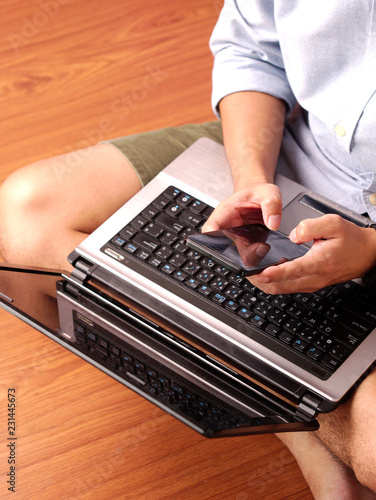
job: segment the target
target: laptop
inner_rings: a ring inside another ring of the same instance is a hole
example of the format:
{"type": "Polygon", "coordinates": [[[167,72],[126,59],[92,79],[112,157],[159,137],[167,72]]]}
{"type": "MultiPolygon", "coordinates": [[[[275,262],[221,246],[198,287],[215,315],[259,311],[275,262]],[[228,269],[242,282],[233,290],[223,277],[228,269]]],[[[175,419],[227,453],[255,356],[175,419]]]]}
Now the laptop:
{"type": "MultiPolygon", "coordinates": [[[[253,434],[313,430],[318,429],[317,414],[334,410],[374,365],[376,357],[376,297],[355,280],[311,293],[270,296],[252,286],[250,282],[186,246],[183,237],[193,232],[198,232],[216,205],[233,191],[232,179],[223,146],[203,137],[168,166],[73,251],[68,257],[74,268],[73,273],[3,264],[0,269],[0,305],[7,310],[207,437],[220,437],[253,434]]],[[[371,221],[310,191],[283,176],[277,175],[276,181],[283,193],[283,212],[280,230],[287,235],[301,219],[335,212],[365,228],[371,221]]]]}

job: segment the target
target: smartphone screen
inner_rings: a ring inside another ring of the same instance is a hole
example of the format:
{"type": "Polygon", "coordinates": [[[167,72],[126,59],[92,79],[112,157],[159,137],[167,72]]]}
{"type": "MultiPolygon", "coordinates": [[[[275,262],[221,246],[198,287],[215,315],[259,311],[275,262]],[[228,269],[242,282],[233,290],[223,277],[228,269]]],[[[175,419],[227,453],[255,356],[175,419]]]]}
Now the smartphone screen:
{"type": "Polygon", "coordinates": [[[185,239],[187,246],[209,257],[214,261],[224,266],[242,276],[247,276],[258,273],[267,267],[298,258],[305,254],[310,249],[294,243],[286,236],[278,231],[271,231],[265,225],[257,223],[218,231],[188,235],[185,239]]]}

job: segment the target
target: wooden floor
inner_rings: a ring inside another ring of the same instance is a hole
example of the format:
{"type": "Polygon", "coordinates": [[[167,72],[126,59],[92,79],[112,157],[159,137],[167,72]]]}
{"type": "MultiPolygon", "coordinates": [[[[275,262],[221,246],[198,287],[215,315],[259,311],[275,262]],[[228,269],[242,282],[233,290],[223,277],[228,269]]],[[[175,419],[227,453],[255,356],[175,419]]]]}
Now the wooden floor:
{"type": "MultiPolygon", "coordinates": [[[[158,500],[162,499],[215,500],[301,500],[313,498],[291,455],[273,435],[215,440],[203,438],[168,415],[44,336],[1,310],[0,317],[0,498],[39,499],[113,499],[158,500]],[[8,456],[7,403],[7,388],[15,388],[17,397],[16,497],[7,491],[8,456]]],[[[208,40],[221,6],[221,0],[74,0],[19,0],[0,4],[0,34],[1,181],[14,170],[33,161],[86,146],[103,139],[168,126],[213,119],[210,102],[212,60],[208,48],[208,40]],[[147,77],[154,74],[153,85],[146,85],[147,77]]]]}

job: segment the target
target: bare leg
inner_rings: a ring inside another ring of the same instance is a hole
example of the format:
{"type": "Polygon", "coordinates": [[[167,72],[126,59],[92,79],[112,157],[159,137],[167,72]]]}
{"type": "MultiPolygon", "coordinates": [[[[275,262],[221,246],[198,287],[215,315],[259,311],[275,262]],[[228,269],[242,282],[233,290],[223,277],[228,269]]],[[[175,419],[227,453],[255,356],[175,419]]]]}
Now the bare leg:
{"type": "Polygon", "coordinates": [[[335,499],[342,500],[374,500],[376,495],[367,488],[359,483],[355,476],[353,471],[344,464],[335,456],[330,451],[318,438],[310,433],[287,433],[277,435],[281,440],[289,449],[295,458],[311,490],[313,497],[317,500],[331,500],[335,499]]]}
{"type": "Polygon", "coordinates": [[[32,164],[13,173],[2,185],[0,191],[0,252],[5,261],[14,263],[66,269],[68,265],[67,256],[83,239],[103,222],[141,188],[141,184],[136,173],[126,158],[111,144],[100,144],[89,148],[32,164]]]}
{"type": "MultiPolygon", "coordinates": [[[[141,184],[131,165],[114,146],[102,144],[84,150],[35,163],[16,172],[5,181],[0,190],[0,254],[9,262],[49,267],[68,268],[67,255],[76,247],[78,243],[103,222],[141,188],[141,184]]],[[[331,413],[320,417],[321,428],[317,433],[318,439],[308,433],[280,434],[280,438],[288,447],[295,457],[316,499],[350,499],[375,498],[376,486],[376,375],[374,371],[360,386],[349,401],[331,413]]]]}
{"type": "Polygon", "coordinates": [[[376,418],[375,414],[376,396],[376,372],[374,371],[360,385],[349,400],[333,412],[319,416],[320,428],[316,433],[292,433],[278,435],[294,456],[298,463],[315,499],[321,500],[337,498],[341,500],[347,500],[376,499],[376,418]]]}

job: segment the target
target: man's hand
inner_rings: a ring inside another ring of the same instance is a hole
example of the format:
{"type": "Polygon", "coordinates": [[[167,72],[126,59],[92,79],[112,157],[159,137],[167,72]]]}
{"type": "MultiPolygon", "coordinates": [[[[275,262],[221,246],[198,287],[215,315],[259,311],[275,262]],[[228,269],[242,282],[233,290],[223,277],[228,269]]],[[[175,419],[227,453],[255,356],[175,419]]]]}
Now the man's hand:
{"type": "Polygon", "coordinates": [[[314,240],[312,247],[306,255],[295,260],[271,267],[248,279],[256,286],[268,294],[286,294],[300,292],[312,292],[333,284],[339,283],[363,276],[367,271],[376,265],[376,231],[372,229],[362,228],[336,215],[329,214],[318,218],[304,220],[291,232],[290,239],[294,242],[300,244],[314,240]]]}
{"type": "Polygon", "coordinates": [[[202,229],[203,232],[212,231],[254,223],[262,223],[272,230],[277,230],[280,224],[282,208],[282,198],[280,190],[276,185],[267,183],[257,183],[251,185],[245,189],[238,191],[220,203],[214,211],[202,229]]]}

